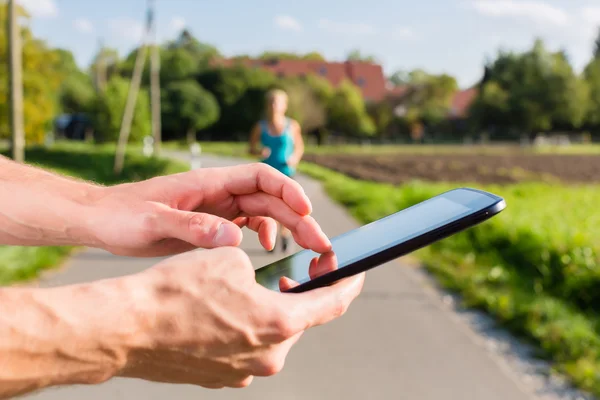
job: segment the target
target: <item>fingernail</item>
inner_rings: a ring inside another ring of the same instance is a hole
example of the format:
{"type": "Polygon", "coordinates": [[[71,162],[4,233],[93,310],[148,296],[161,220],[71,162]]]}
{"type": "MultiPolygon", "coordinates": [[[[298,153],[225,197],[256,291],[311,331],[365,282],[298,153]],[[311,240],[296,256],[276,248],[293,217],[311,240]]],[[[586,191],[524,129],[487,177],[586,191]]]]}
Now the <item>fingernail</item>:
{"type": "Polygon", "coordinates": [[[239,234],[239,228],[231,224],[221,224],[219,228],[215,237],[214,241],[217,246],[232,246],[237,245],[239,234]]]}
{"type": "Polygon", "coordinates": [[[275,246],[277,238],[277,231],[273,230],[275,231],[271,232],[271,241],[272,245],[271,249],[273,249],[275,246]]]}

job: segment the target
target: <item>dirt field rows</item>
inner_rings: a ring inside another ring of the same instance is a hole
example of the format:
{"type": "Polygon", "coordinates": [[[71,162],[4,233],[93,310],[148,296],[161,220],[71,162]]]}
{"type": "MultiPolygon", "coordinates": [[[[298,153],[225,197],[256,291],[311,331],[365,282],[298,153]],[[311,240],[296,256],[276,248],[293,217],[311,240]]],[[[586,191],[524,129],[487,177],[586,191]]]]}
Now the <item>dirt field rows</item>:
{"type": "Polygon", "coordinates": [[[358,179],[396,184],[400,184],[411,180],[476,182],[483,184],[506,184],[527,181],[559,181],[565,183],[585,183],[600,182],[600,156],[590,155],[539,155],[517,154],[512,155],[450,154],[424,155],[396,154],[374,155],[340,154],[307,154],[304,159],[358,179]]]}

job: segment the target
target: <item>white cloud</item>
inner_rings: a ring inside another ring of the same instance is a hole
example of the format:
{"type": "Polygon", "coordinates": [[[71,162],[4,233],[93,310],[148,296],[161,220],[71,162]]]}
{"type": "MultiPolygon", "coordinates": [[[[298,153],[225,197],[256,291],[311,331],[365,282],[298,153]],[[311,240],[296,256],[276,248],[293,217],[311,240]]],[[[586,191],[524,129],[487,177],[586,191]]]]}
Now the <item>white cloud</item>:
{"type": "Polygon", "coordinates": [[[542,1],[519,0],[474,0],[471,5],[481,14],[492,17],[504,17],[526,19],[531,21],[559,26],[565,26],[569,24],[570,20],[569,14],[564,10],[542,1]]]}
{"type": "Polygon", "coordinates": [[[94,27],[91,21],[85,18],[76,18],[73,23],[74,28],[80,32],[83,33],[91,33],[94,31],[94,27]]]}
{"type": "Polygon", "coordinates": [[[411,28],[407,27],[396,27],[392,32],[392,37],[399,40],[406,40],[415,38],[415,33],[411,28]]]}
{"type": "Polygon", "coordinates": [[[44,18],[52,18],[58,16],[58,8],[54,0],[18,0],[19,4],[21,4],[33,17],[44,18]]]}
{"type": "Polygon", "coordinates": [[[319,27],[324,30],[329,32],[346,35],[369,35],[373,34],[377,31],[373,26],[366,23],[350,22],[345,22],[333,21],[329,19],[324,18],[319,20],[319,27]]]}
{"type": "Polygon", "coordinates": [[[600,7],[586,7],[582,9],[581,10],[581,15],[584,20],[588,23],[596,25],[600,24],[600,7]]]}
{"type": "Polygon", "coordinates": [[[140,42],[144,34],[144,27],[143,23],[137,20],[129,18],[116,18],[109,21],[109,28],[112,34],[117,37],[121,40],[126,40],[132,42],[140,42]]]}
{"type": "Polygon", "coordinates": [[[182,17],[178,16],[177,17],[173,17],[170,22],[170,26],[173,31],[178,32],[179,32],[186,28],[187,24],[186,20],[182,17]]]}
{"type": "Polygon", "coordinates": [[[283,30],[286,30],[299,32],[303,30],[303,28],[300,22],[294,18],[290,16],[284,15],[279,15],[281,16],[276,16],[274,20],[274,24],[279,28],[283,30]]]}

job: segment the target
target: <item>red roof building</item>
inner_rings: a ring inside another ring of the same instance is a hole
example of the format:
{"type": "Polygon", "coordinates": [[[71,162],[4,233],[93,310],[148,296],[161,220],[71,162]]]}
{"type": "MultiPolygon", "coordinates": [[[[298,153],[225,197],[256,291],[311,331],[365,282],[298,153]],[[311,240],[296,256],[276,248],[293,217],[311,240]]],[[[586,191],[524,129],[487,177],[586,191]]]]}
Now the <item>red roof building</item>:
{"type": "Polygon", "coordinates": [[[450,112],[450,118],[460,119],[468,117],[469,108],[472,104],[476,98],[478,94],[478,90],[476,87],[464,90],[457,92],[452,101],[450,112]]]}
{"type": "Polygon", "coordinates": [[[387,95],[386,82],[382,66],[376,64],[365,62],[348,61],[344,62],[333,62],[306,60],[278,59],[271,59],[262,60],[248,59],[237,59],[222,60],[221,65],[229,66],[239,62],[249,67],[261,68],[269,71],[280,77],[300,77],[312,74],[316,75],[328,80],[335,88],[346,79],[352,82],[359,87],[365,100],[375,102],[383,100],[387,95]]]}

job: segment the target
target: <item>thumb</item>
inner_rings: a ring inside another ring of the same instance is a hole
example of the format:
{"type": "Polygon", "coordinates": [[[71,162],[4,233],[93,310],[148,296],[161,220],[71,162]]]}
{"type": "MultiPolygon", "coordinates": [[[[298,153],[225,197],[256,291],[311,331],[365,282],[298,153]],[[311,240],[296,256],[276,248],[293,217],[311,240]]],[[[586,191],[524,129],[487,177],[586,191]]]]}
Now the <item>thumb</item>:
{"type": "Polygon", "coordinates": [[[171,209],[163,213],[158,222],[160,234],[163,238],[172,238],[181,240],[189,243],[197,247],[208,249],[216,247],[237,247],[241,242],[243,234],[240,228],[235,224],[223,218],[211,214],[182,211],[171,209]]]}

